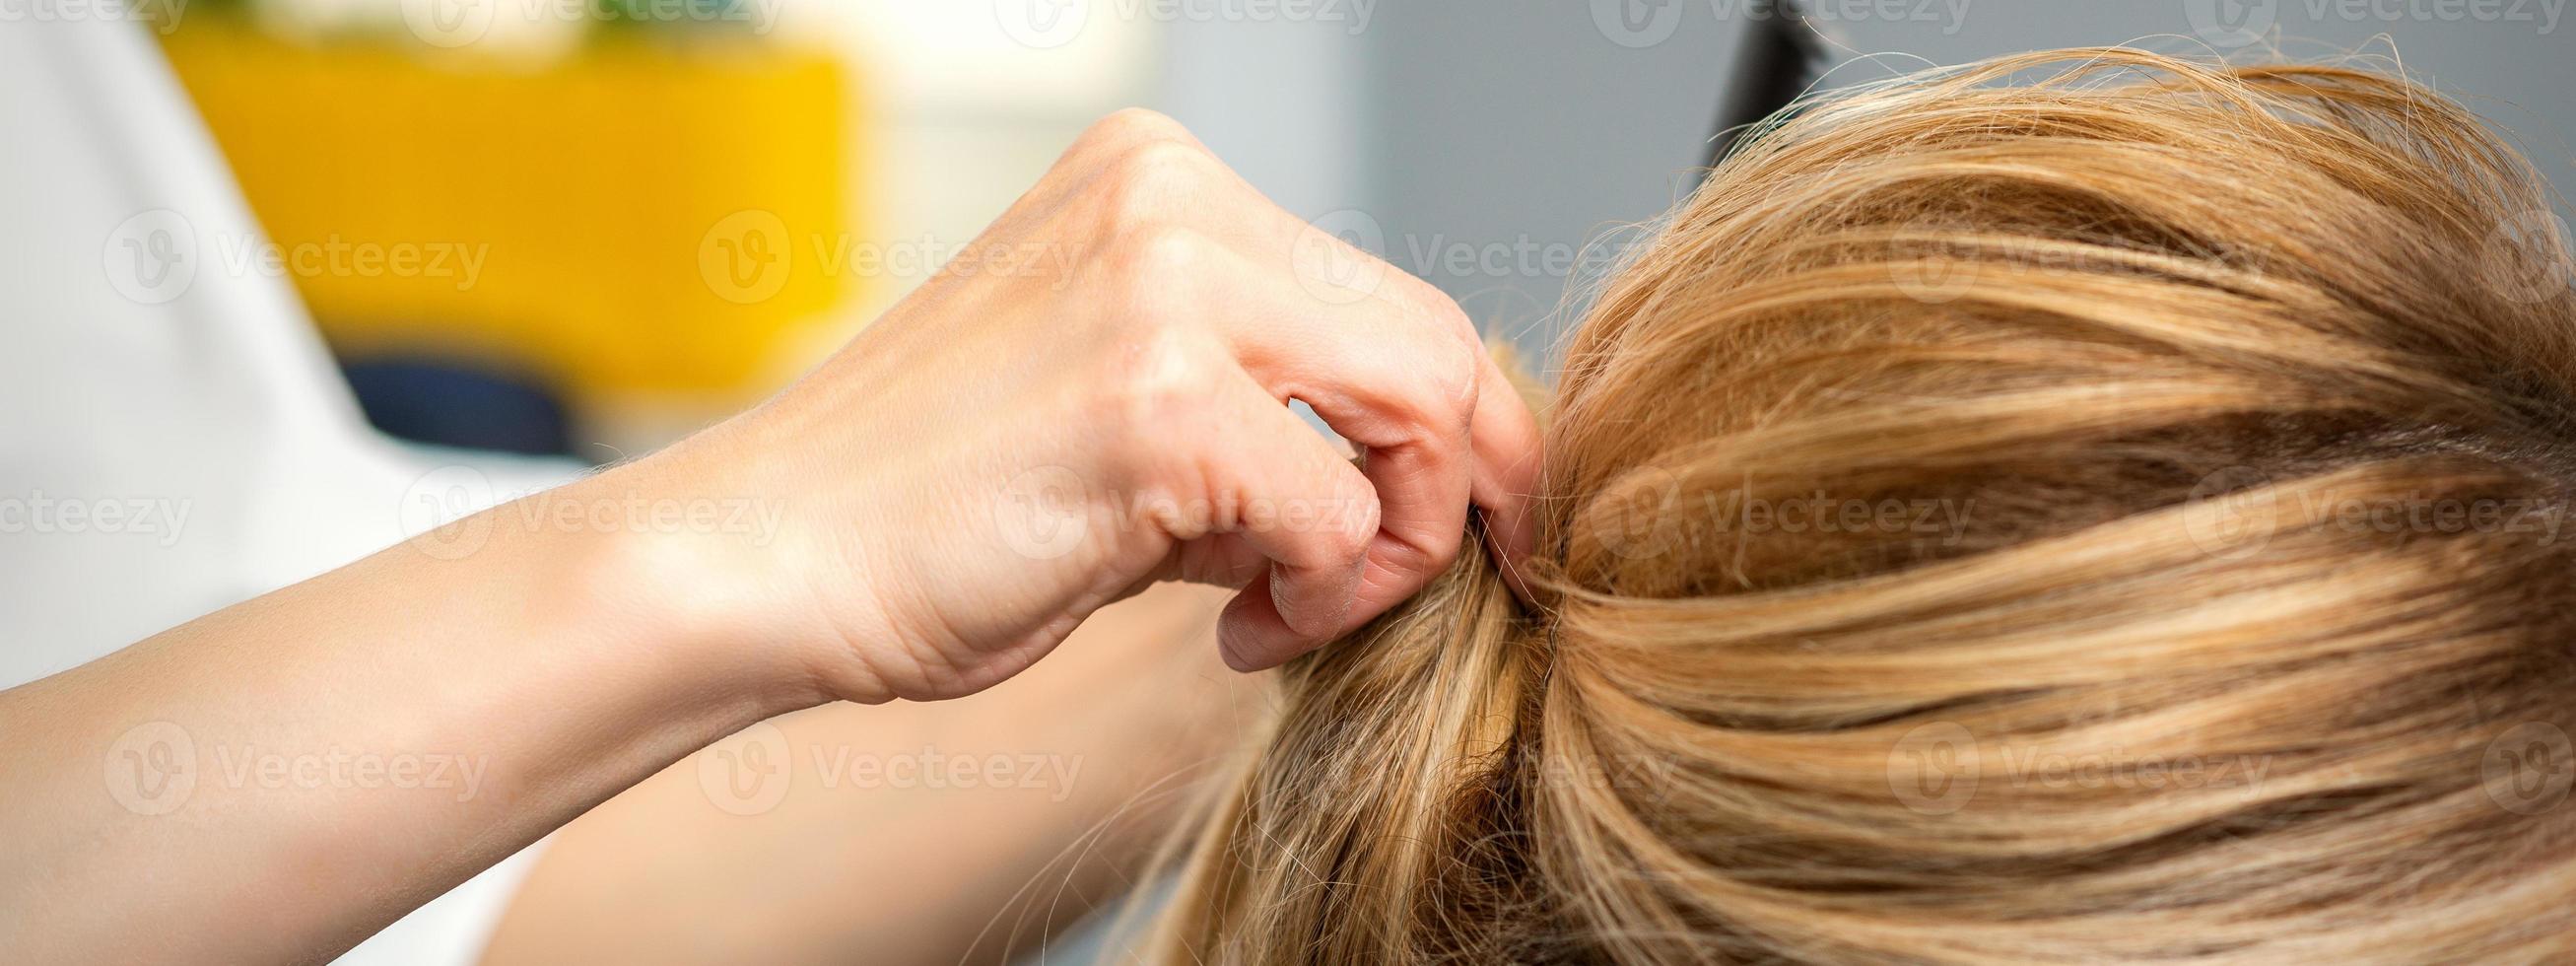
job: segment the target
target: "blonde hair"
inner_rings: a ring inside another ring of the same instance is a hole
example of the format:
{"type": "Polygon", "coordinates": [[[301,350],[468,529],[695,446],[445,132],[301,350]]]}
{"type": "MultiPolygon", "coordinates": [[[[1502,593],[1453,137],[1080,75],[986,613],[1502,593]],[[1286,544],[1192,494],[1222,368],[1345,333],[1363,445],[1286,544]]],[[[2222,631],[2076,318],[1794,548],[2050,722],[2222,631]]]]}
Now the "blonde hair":
{"type": "Polygon", "coordinates": [[[1150,954],[1169,963],[1626,963],[2565,962],[2576,957],[2576,807],[2566,804],[2576,703],[2576,563],[2556,532],[2576,469],[2576,308],[2548,201],[2527,165],[2458,106],[2401,78],[2324,65],[2223,66],[2112,48],[2009,58],[1829,97],[1747,139],[1610,283],[1569,347],[1552,421],[1535,608],[1524,611],[1475,552],[1415,601],[1286,670],[1279,715],[1203,830],[1150,954]]]}

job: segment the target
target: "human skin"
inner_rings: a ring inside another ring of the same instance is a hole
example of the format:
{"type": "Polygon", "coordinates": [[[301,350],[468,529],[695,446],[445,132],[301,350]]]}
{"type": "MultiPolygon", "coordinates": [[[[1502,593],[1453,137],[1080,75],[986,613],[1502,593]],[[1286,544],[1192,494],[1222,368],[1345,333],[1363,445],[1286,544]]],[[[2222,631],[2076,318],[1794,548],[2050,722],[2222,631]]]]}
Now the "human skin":
{"type": "Polygon", "coordinates": [[[580,506],[749,500],[780,508],[780,527],[759,539],[723,528],[557,526],[508,504],[318,577],[210,614],[86,665],[0,694],[0,945],[31,961],[309,961],[330,958],[415,907],[692,752],[760,721],[837,701],[871,704],[961,698],[1011,677],[1047,654],[1093,611],[1167,579],[1242,588],[1218,620],[1218,652],[1236,670],[1266,668],[1342,634],[1410,594],[1458,554],[1473,499],[1507,562],[1523,551],[1538,433],[1457,307],[1422,283],[1322,237],[1268,202],[1166,118],[1128,111],[1096,125],[969,250],[1034,245],[1070,253],[1069,276],[961,259],[779,397],[655,454],[533,498],[580,506]],[[471,786],[261,779],[232,761],[353,758],[478,762],[471,786]],[[117,795],[113,756],[173,733],[197,754],[194,785],[176,800],[117,795]],[[1357,465],[1285,408],[1305,400],[1365,456],[1357,465]]]}
{"type": "Polygon", "coordinates": [[[1264,677],[1233,674],[1212,647],[1223,590],[1168,583],[1101,610],[1045,661],[990,690],[957,702],[825,705],[777,719],[775,736],[755,733],[719,742],[621,794],[555,834],[518,890],[485,952],[484,963],[851,963],[934,966],[1013,962],[1064,943],[1060,928],[1091,912],[1110,916],[1194,798],[1267,717],[1275,700],[1264,677]],[[788,753],[759,776],[753,799],[707,782],[734,780],[742,744],[757,737],[788,753]],[[943,777],[931,767],[998,760],[1015,771],[943,777]]]}

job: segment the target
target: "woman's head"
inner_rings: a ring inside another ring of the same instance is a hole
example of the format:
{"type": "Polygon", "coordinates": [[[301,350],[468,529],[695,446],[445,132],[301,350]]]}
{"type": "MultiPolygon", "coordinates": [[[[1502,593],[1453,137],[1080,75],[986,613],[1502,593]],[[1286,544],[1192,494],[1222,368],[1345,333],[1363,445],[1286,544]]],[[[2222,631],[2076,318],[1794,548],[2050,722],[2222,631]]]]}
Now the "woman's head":
{"type": "Polygon", "coordinates": [[[1287,670],[1279,719],[1213,818],[1158,938],[1164,957],[1211,962],[2537,962],[2576,958],[2576,802],[2576,558],[2564,523],[2576,477],[2576,304],[2549,204],[2526,165],[2455,105],[2397,78],[2319,66],[2217,67],[2110,49],[2014,58],[1829,98],[1747,141],[1610,283],[1569,347],[1554,405],[1534,609],[1522,609],[1476,553],[1409,605],[1287,670]]]}

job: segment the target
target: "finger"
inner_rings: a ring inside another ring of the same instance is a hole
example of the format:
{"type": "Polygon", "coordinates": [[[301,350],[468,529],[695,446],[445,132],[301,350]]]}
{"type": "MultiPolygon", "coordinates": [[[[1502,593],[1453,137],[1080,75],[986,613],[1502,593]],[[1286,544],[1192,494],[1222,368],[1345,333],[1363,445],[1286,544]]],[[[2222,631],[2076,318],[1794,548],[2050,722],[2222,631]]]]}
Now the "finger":
{"type": "Polygon", "coordinates": [[[1243,367],[1275,398],[1304,400],[1338,433],[1365,453],[1365,475],[1379,497],[1380,519],[1354,603],[1354,623],[1373,617],[1414,593],[1454,560],[1463,541],[1471,493],[1470,424],[1481,387],[1476,368],[1482,353],[1469,351],[1443,324],[1396,300],[1365,300],[1344,306],[1280,298],[1269,313],[1244,312],[1223,325],[1243,367]]]}
{"type": "MultiPolygon", "coordinates": [[[[1536,540],[1532,503],[1539,486],[1544,444],[1536,419],[1518,388],[1502,370],[1475,327],[1453,300],[1438,288],[1269,205],[1279,219],[1272,230],[1290,236],[1293,258],[1323,244],[1336,249],[1342,258],[1366,260],[1335,274],[1352,285],[1322,293],[1325,302],[1353,300],[1393,308],[1451,335],[1470,352],[1474,371],[1473,409],[1469,419],[1470,491],[1474,504],[1484,509],[1488,550],[1509,585],[1526,604],[1536,602],[1526,581],[1526,565],[1536,540]]],[[[1434,570],[1447,564],[1452,554],[1440,552],[1434,570]]],[[[1318,280],[1306,276],[1300,283],[1312,287],[1318,280]]]]}
{"type": "Polygon", "coordinates": [[[1470,427],[1471,492],[1474,503],[1483,510],[1487,548],[1502,575],[1524,603],[1536,603],[1526,581],[1526,565],[1536,540],[1532,507],[1540,482],[1545,439],[1520,388],[1500,365],[1482,335],[1445,292],[1416,276],[1389,268],[1381,286],[1390,297],[1408,303],[1430,317],[1448,322],[1447,329],[1472,351],[1478,387],[1470,427]]]}
{"type": "Polygon", "coordinates": [[[1204,454],[1213,514],[1208,526],[1212,539],[1237,538],[1270,561],[1227,608],[1219,632],[1220,650],[1229,665],[1243,671],[1272,667],[1344,633],[1363,619],[1352,612],[1379,520],[1379,500],[1368,479],[1287,408],[1249,381],[1211,406],[1226,431],[1215,434],[1204,454]]]}
{"type": "Polygon", "coordinates": [[[1472,499],[1483,511],[1488,549],[1505,580],[1525,604],[1536,604],[1526,580],[1526,564],[1534,550],[1535,530],[1532,508],[1540,487],[1544,439],[1534,415],[1518,389],[1490,353],[1480,353],[1480,387],[1470,431],[1473,466],[1472,499]]]}
{"type": "Polygon", "coordinates": [[[1266,302],[1248,301],[1231,319],[1257,336],[1240,347],[1278,350],[1246,364],[1277,396],[1306,400],[1339,434],[1370,449],[1368,476],[1382,495],[1387,542],[1374,553],[1356,605],[1364,620],[1407,597],[1455,559],[1469,502],[1484,508],[1490,551],[1515,592],[1531,600],[1522,572],[1535,538],[1530,498],[1536,492],[1542,445],[1535,417],[1484,346],[1473,325],[1446,293],[1274,205],[1208,154],[1197,172],[1200,189],[1221,202],[1184,206],[1176,215],[1212,238],[1230,240],[1258,277],[1294,280],[1266,302]],[[1422,397],[1421,390],[1431,386],[1462,385],[1454,397],[1422,397]],[[1387,373],[1386,360],[1413,363],[1387,373]]]}

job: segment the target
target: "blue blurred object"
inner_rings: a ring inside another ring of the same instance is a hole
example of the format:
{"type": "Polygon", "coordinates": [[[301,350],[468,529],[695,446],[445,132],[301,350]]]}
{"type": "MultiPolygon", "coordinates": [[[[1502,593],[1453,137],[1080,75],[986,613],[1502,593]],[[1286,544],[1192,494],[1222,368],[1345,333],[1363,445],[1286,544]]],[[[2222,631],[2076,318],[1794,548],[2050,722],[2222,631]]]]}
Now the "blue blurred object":
{"type": "Polygon", "coordinates": [[[416,358],[342,360],[343,371],[368,420],[383,433],[416,442],[535,455],[571,455],[566,409],[557,395],[539,382],[444,360],[416,358]]]}

